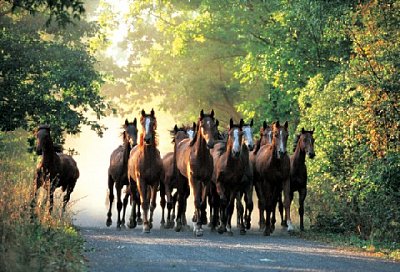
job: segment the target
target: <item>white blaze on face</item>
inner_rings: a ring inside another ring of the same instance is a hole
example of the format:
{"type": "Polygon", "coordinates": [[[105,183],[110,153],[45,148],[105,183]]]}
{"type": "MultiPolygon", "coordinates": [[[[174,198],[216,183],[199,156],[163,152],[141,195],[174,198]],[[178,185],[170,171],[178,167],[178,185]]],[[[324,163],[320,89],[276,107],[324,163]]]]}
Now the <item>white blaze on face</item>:
{"type": "Polygon", "coordinates": [[[246,144],[248,145],[246,146],[253,146],[253,139],[252,134],[251,127],[244,127],[243,130],[246,144]]]}
{"type": "Polygon", "coordinates": [[[283,137],[283,133],[284,132],[280,131],[280,152],[285,152],[284,148],[283,137]]]}
{"type": "Polygon", "coordinates": [[[148,116],[145,120],[145,133],[147,136],[150,132],[150,123],[151,121],[149,117],[148,116]]]}
{"type": "Polygon", "coordinates": [[[233,151],[235,152],[239,152],[240,150],[239,135],[239,131],[236,127],[233,132],[233,151]]]}
{"type": "Polygon", "coordinates": [[[192,140],[194,136],[194,131],[190,129],[191,130],[187,130],[187,135],[188,133],[189,139],[191,139],[192,140]]]}
{"type": "Polygon", "coordinates": [[[268,135],[268,139],[269,143],[272,143],[272,131],[269,131],[267,135],[268,135]]]}

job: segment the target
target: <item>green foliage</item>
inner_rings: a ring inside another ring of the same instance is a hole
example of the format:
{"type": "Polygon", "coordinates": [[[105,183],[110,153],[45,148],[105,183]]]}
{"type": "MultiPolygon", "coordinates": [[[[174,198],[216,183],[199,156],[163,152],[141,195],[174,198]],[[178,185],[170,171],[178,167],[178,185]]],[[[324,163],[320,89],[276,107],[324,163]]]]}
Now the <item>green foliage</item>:
{"type": "Polygon", "coordinates": [[[2,30],[0,34],[0,109],[2,113],[0,117],[0,127],[4,132],[21,128],[33,130],[41,123],[46,123],[51,125],[56,142],[63,143],[63,132],[75,134],[79,132],[82,125],[88,125],[101,136],[104,128],[97,120],[106,115],[111,109],[109,104],[105,102],[105,98],[100,93],[100,88],[103,83],[103,76],[93,68],[97,62],[88,52],[85,45],[82,41],[82,37],[91,33],[94,28],[89,24],[82,23],[80,27],[61,29],[55,26],[44,28],[44,17],[16,16],[4,16],[0,18],[0,26],[2,30]],[[93,121],[90,116],[93,112],[95,116],[93,121]]]}
{"type": "Polygon", "coordinates": [[[72,225],[72,218],[67,213],[62,217],[55,213],[51,218],[48,214],[47,208],[39,209],[36,219],[32,221],[30,204],[33,190],[33,176],[35,165],[35,157],[26,152],[27,147],[26,138],[28,133],[21,130],[11,132],[0,132],[0,235],[1,239],[0,248],[0,265],[3,271],[81,271],[85,270],[84,261],[81,253],[84,242],[72,225]]]}

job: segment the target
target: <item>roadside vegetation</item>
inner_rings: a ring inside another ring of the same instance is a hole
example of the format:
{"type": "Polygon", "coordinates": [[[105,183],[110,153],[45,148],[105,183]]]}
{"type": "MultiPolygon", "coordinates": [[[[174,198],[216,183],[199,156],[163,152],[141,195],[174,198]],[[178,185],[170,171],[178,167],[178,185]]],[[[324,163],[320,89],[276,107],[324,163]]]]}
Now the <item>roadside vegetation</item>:
{"type": "Polygon", "coordinates": [[[52,215],[49,215],[44,192],[41,198],[42,204],[33,212],[30,205],[33,193],[33,180],[37,157],[27,152],[28,148],[27,139],[28,133],[22,130],[13,132],[0,132],[0,261],[1,271],[85,271],[85,264],[82,253],[84,242],[79,233],[72,224],[72,217],[66,212],[62,217],[59,209],[55,209],[52,215]]]}

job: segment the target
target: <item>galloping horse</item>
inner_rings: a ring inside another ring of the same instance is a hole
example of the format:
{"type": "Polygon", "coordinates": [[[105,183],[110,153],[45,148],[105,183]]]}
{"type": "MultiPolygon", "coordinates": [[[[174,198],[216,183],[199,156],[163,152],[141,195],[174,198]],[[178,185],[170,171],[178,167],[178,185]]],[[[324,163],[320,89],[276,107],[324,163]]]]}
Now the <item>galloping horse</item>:
{"type": "MultiPolygon", "coordinates": [[[[239,228],[243,221],[245,225],[245,229],[250,229],[251,225],[251,215],[253,208],[253,197],[252,199],[253,191],[253,166],[250,160],[250,152],[254,150],[253,131],[252,129],[253,125],[253,120],[252,118],[249,124],[244,123],[242,127],[243,135],[243,141],[241,145],[241,158],[245,166],[243,178],[242,182],[243,186],[240,191],[237,195],[236,201],[237,213],[237,224],[239,228]],[[244,201],[246,205],[244,210],[241,200],[244,195],[244,201]]],[[[242,230],[242,234],[244,233],[242,230]]]]}
{"type": "Polygon", "coordinates": [[[121,191],[124,186],[129,186],[129,181],[127,175],[127,171],[129,155],[132,148],[137,145],[137,122],[136,118],[131,123],[126,119],[123,126],[124,130],[122,134],[123,144],[116,148],[112,153],[110,157],[110,165],[108,169],[108,179],[109,201],[109,209],[107,214],[107,218],[106,225],[111,227],[112,221],[111,217],[112,215],[111,211],[114,198],[113,188],[115,184],[117,194],[117,208],[118,212],[117,223],[117,228],[120,229],[121,225],[125,225],[125,214],[129,196],[129,192],[126,193],[122,203],[121,198],[121,191]],[[123,207],[122,221],[120,214],[123,207]]]}
{"type": "Polygon", "coordinates": [[[46,125],[40,125],[35,133],[37,141],[36,151],[38,155],[42,155],[42,160],[37,166],[34,184],[34,197],[32,203],[32,208],[35,204],[37,194],[37,190],[48,181],[50,186],[49,190],[50,204],[49,211],[52,212],[54,199],[54,192],[57,187],[61,187],[62,191],[66,193],[63,199],[63,211],[64,211],[77,180],[79,177],[79,172],[75,160],[69,155],[57,153],[50,134],[50,126],[46,125]]]}
{"type": "MultiPolygon", "coordinates": [[[[231,219],[233,212],[235,198],[244,186],[242,184],[244,172],[246,166],[241,157],[242,143],[242,138],[243,134],[242,129],[244,123],[242,118],[237,126],[234,124],[232,119],[230,119],[230,125],[226,145],[222,145],[222,147],[213,151],[214,167],[213,180],[219,198],[220,208],[216,204],[214,215],[216,217],[218,209],[220,210],[220,225],[218,232],[221,234],[226,231],[231,235],[232,234],[231,227],[231,219]]],[[[241,224],[241,233],[245,233],[245,227],[242,219],[241,224]]]]}
{"type": "MultiPolygon", "coordinates": [[[[140,196],[143,213],[143,232],[148,233],[152,227],[153,213],[156,206],[156,200],[157,190],[161,180],[163,179],[164,173],[163,166],[159,151],[157,148],[156,132],[157,122],[155,115],[153,108],[150,114],[146,114],[142,109],[140,121],[142,128],[140,136],[140,143],[131,150],[128,165],[128,177],[130,181],[131,190],[134,192],[138,189],[140,196]],[[150,210],[150,217],[149,214],[149,208],[150,210]]],[[[131,218],[135,219],[135,202],[134,200],[131,218]]]]}
{"type": "Polygon", "coordinates": [[[301,133],[296,136],[295,146],[294,153],[291,157],[290,160],[291,165],[290,170],[290,203],[293,199],[294,192],[299,191],[299,204],[300,226],[300,230],[304,231],[304,222],[303,218],[304,214],[304,203],[307,193],[307,170],[305,160],[307,154],[311,160],[315,157],[314,148],[314,141],[313,135],[314,129],[311,131],[307,131],[302,128],[301,133]]]}
{"type": "Polygon", "coordinates": [[[255,188],[258,200],[259,218],[259,224],[260,230],[265,230],[265,218],[263,214],[265,209],[262,206],[262,192],[261,188],[262,182],[258,173],[255,166],[257,154],[261,147],[265,145],[271,145],[272,141],[272,128],[268,125],[266,121],[264,121],[259,133],[260,137],[257,141],[255,149],[250,154],[250,162],[252,166],[253,172],[253,184],[255,188]]]}
{"type": "Polygon", "coordinates": [[[294,230],[291,223],[290,212],[290,159],[286,152],[286,148],[288,136],[288,123],[285,122],[284,126],[280,126],[279,121],[278,121],[272,125],[272,141],[271,145],[265,145],[261,146],[256,158],[256,170],[260,178],[261,184],[261,208],[265,209],[266,213],[266,227],[264,231],[264,235],[269,236],[274,229],[274,221],[271,225],[271,215],[276,206],[278,196],[283,189],[285,198],[284,199],[284,206],[287,217],[288,231],[294,230]]]}
{"type": "Polygon", "coordinates": [[[196,125],[197,124],[193,123],[193,127],[185,127],[185,126],[178,128],[176,124],[173,130],[170,132],[173,138],[172,142],[174,143],[174,151],[166,154],[162,157],[163,162],[164,172],[165,173],[164,178],[160,184],[160,203],[162,210],[161,228],[169,228],[173,227],[174,223],[173,224],[174,215],[171,216],[171,210],[175,211],[175,204],[178,197],[178,193],[186,195],[186,199],[189,195],[189,188],[183,192],[176,192],[174,196],[172,194],[173,188],[178,188],[177,183],[177,170],[175,154],[177,145],[184,139],[188,138],[191,140],[193,138],[196,125]],[[165,226],[165,207],[167,205],[167,223],[165,226]],[[165,200],[165,196],[167,196],[167,200],[165,200]]]}
{"type": "MultiPolygon", "coordinates": [[[[191,187],[193,191],[195,211],[194,222],[196,223],[194,227],[194,232],[196,236],[202,236],[203,234],[202,224],[206,221],[206,197],[207,191],[213,172],[213,159],[210,153],[209,149],[214,147],[214,142],[217,136],[217,125],[214,116],[214,111],[212,110],[210,114],[204,114],[204,110],[201,110],[199,119],[197,124],[195,137],[191,140],[187,139],[182,140],[178,145],[176,151],[176,160],[178,171],[178,187],[184,187],[185,179],[188,179],[191,187]]],[[[175,229],[179,231],[182,225],[182,213],[185,206],[184,201],[185,201],[184,197],[180,194],[178,202],[179,202],[178,212],[176,222],[177,225],[175,229]]],[[[181,188],[178,190],[185,190],[181,188]]]]}

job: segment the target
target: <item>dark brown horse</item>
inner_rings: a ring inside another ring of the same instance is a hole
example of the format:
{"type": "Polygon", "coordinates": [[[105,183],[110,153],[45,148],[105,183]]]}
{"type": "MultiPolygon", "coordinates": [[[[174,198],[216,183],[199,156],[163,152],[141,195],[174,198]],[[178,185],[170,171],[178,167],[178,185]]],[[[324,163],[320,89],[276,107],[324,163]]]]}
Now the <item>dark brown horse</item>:
{"type": "MultiPolygon", "coordinates": [[[[253,129],[253,119],[251,119],[250,123],[244,123],[242,127],[243,134],[241,148],[241,158],[245,166],[244,171],[243,179],[242,181],[243,187],[241,187],[240,191],[237,195],[236,201],[237,213],[237,224],[240,229],[243,221],[245,225],[245,229],[250,229],[251,225],[251,216],[253,208],[253,166],[250,160],[250,152],[252,152],[254,148],[253,129]],[[243,208],[242,197],[244,197],[245,208],[243,208]]],[[[245,232],[242,230],[242,234],[245,232]]]]}
{"type": "Polygon", "coordinates": [[[314,145],[314,141],[313,135],[314,129],[311,131],[307,131],[302,128],[301,133],[296,136],[296,145],[294,150],[294,154],[291,156],[290,161],[291,165],[290,170],[290,203],[293,199],[294,192],[299,191],[299,204],[300,226],[300,230],[304,231],[304,203],[307,193],[307,168],[305,162],[306,154],[311,159],[315,158],[314,145]]]}
{"type": "MultiPolygon", "coordinates": [[[[184,139],[193,139],[196,124],[194,122],[192,127],[187,127],[183,126],[179,128],[176,124],[173,130],[170,132],[173,138],[172,142],[174,143],[174,151],[168,153],[163,156],[164,178],[160,185],[160,204],[162,209],[161,228],[172,228],[174,224],[173,220],[174,218],[175,203],[176,203],[178,196],[178,191],[173,196],[172,193],[173,189],[177,189],[177,170],[175,154],[177,145],[184,139]],[[167,223],[165,226],[165,207],[167,205],[167,223]],[[165,200],[165,196],[167,196],[167,200],[165,200]],[[173,215],[171,215],[171,211],[173,211],[173,215]]],[[[188,187],[183,194],[188,198],[190,189],[188,187]]]]}
{"type": "MultiPolygon", "coordinates": [[[[153,213],[156,206],[156,202],[157,190],[161,181],[164,177],[163,165],[157,145],[156,133],[157,123],[154,110],[152,109],[150,114],[146,114],[143,109],[141,113],[140,123],[142,128],[140,136],[140,143],[131,150],[130,157],[128,163],[128,177],[130,180],[130,184],[132,192],[138,191],[140,195],[140,199],[143,212],[143,232],[148,233],[152,227],[153,213]]],[[[135,219],[135,202],[134,200],[131,218],[135,219]]]]}
{"type": "Polygon", "coordinates": [[[280,126],[279,121],[272,125],[272,141],[271,145],[265,145],[261,146],[257,154],[256,161],[256,171],[259,176],[261,184],[261,194],[260,199],[261,203],[261,207],[266,213],[266,226],[263,234],[269,236],[274,229],[274,221],[271,225],[271,216],[278,200],[278,196],[281,192],[283,190],[285,198],[284,199],[284,203],[285,211],[287,215],[288,231],[294,230],[293,229],[290,216],[290,159],[286,151],[286,148],[288,136],[288,123],[285,122],[284,126],[280,126]]]}
{"type": "MultiPolygon", "coordinates": [[[[228,234],[232,235],[231,224],[231,219],[234,207],[234,202],[238,194],[244,186],[242,183],[244,172],[246,166],[245,163],[241,157],[242,145],[242,139],[243,133],[242,128],[244,123],[242,118],[237,126],[234,124],[232,119],[230,119],[230,125],[226,144],[222,144],[217,150],[213,150],[214,168],[213,179],[212,179],[215,184],[215,188],[219,198],[219,205],[215,202],[214,215],[213,221],[215,225],[215,218],[218,213],[218,209],[220,214],[219,218],[220,224],[218,231],[221,235],[224,232],[228,232],[228,234]]],[[[241,233],[245,232],[244,224],[242,219],[241,226],[241,233]]]]}
{"type": "Polygon", "coordinates": [[[137,127],[137,122],[136,117],[133,122],[129,122],[126,118],[123,128],[124,130],[122,134],[123,144],[121,145],[113,151],[110,157],[110,164],[108,170],[108,179],[109,201],[109,209],[107,214],[107,218],[106,225],[111,227],[112,221],[111,217],[112,215],[111,211],[114,198],[114,185],[117,193],[117,209],[118,213],[117,222],[117,228],[120,229],[121,225],[125,225],[125,214],[129,196],[129,192],[126,193],[122,203],[121,198],[121,191],[124,186],[129,187],[129,181],[127,175],[127,171],[129,155],[132,148],[137,145],[137,136],[138,132],[137,127]],[[122,221],[121,218],[121,212],[122,208],[123,210],[122,221]]]}
{"type": "Polygon", "coordinates": [[[259,218],[259,224],[260,230],[265,230],[265,218],[263,214],[265,212],[262,206],[261,202],[262,196],[261,183],[260,177],[257,172],[255,166],[257,154],[261,147],[265,145],[271,145],[272,141],[272,127],[268,125],[265,120],[262,127],[260,128],[259,135],[260,138],[258,139],[254,150],[250,154],[250,162],[252,166],[253,172],[253,182],[258,200],[259,218]]]}
{"type": "MultiPolygon", "coordinates": [[[[185,186],[184,184],[186,179],[189,180],[189,183],[193,191],[195,212],[194,221],[194,232],[196,236],[202,236],[203,234],[202,224],[207,221],[206,214],[206,196],[209,184],[211,180],[213,172],[213,159],[210,153],[209,149],[214,147],[214,143],[217,136],[217,125],[214,116],[214,111],[212,110],[210,114],[204,114],[203,110],[201,110],[199,119],[196,128],[196,134],[193,140],[185,139],[178,144],[176,151],[176,157],[177,167],[179,171],[178,176],[178,185],[183,191],[185,186]]],[[[180,196],[178,201],[179,203],[178,212],[176,222],[176,230],[179,231],[182,225],[182,215],[184,208],[185,210],[184,196],[180,196]]]]}
{"type": "Polygon", "coordinates": [[[36,151],[38,155],[42,155],[42,160],[37,166],[34,185],[34,196],[32,206],[35,206],[35,203],[37,195],[37,191],[40,187],[48,182],[49,186],[49,191],[50,205],[49,209],[52,213],[54,198],[54,192],[57,187],[61,187],[63,192],[67,191],[63,199],[63,211],[64,211],[69,200],[71,194],[74,189],[76,182],[79,177],[79,172],[75,160],[70,156],[65,154],[57,153],[50,134],[50,126],[46,125],[40,125],[36,132],[36,136],[37,142],[36,151]]]}

